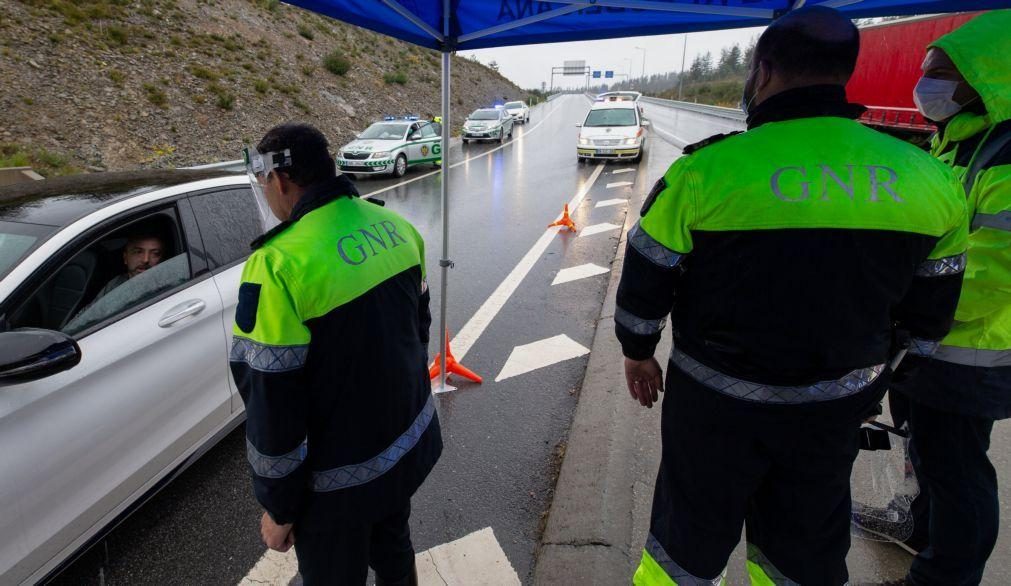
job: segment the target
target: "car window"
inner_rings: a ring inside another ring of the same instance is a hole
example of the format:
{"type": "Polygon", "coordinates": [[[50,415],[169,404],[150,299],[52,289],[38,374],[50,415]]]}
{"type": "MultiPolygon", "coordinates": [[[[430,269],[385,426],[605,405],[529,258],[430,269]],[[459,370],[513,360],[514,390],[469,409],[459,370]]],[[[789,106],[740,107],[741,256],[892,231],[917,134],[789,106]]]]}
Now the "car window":
{"type": "Polygon", "coordinates": [[[602,109],[590,111],[584,123],[585,127],[626,126],[636,126],[637,122],[634,110],[623,108],[621,109],[615,108],[613,109],[602,109]]]}
{"type": "Polygon", "coordinates": [[[125,312],[135,309],[168,291],[186,283],[192,276],[189,255],[180,230],[176,206],[172,205],[139,218],[129,217],[90,233],[70,244],[51,260],[60,263],[40,273],[40,280],[26,282],[24,294],[16,293],[18,301],[9,313],[8,325],[12,328],[29,327],[60,331],[73,335],[125,312]]]}
{"type": "Polygon", "coordinates": [[[5,221],[0,221],[0,278],[4,277],[21,259],[44,239],[55,232],[55,228],[33,224],[27,224],[5,221]]]}
{"type": "Polygon", "coordinates": [[[474,120],[498,120],[500,117],[498,110],[478,110],[473,112],[469,118],[469,119],[474,120]]]}
{"type": "Polygon", "coordinates": [[[179,254],[114,287],[107,293],[96,300],[70,320],[61,330],[69,335],[74,335],[94,325],[183,284],[189,279],[190,271],[187,254],[179,254]]]}
{"type": "Polygon", "coordinates": [[[506,103],[504,107],[508,109],[513,109],[522,108],[524,104],[522,103],[524,102],[515,101],[517,102],[512,102],[506,103]]]}
{"type": "Polygon", "coordinates": [[[212,268],[225,266],[247,257],[251,251],[250,244],[262,234],[262,225],[260,216],[251,190],[241,188],[192,196],[190,199],[207,255],[212,268]]]}
{"type": "Polygon", "coordinates": [[[372,125],[358,136],[359,139],[387,140],[404,140],[406,128],[405,124],[378,123],[372,125]]]}
{"type": "Polygon", "coordinates": [[[437,132],[434,124],[427,124],[422,127],[421,132],[422,138],[433,138],[437,137],[437,132]]]}

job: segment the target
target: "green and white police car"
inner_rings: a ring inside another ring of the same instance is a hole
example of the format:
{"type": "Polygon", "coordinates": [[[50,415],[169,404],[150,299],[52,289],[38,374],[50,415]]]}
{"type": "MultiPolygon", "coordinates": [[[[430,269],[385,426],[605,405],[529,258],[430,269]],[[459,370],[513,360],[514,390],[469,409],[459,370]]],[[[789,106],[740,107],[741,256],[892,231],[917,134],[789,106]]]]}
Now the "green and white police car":
{"type": "Polygon", "coordinates": [[[358,136],[355,140],[340,148],[335,159],[340,172],[353,176],[366,175],[391,174],[396,177],[402,177],[410,167],[422,164],[440,165],[442,157],[441,124],[411,116],[398,117],[386,116],[383,121],[374,123],[358,136]]]}

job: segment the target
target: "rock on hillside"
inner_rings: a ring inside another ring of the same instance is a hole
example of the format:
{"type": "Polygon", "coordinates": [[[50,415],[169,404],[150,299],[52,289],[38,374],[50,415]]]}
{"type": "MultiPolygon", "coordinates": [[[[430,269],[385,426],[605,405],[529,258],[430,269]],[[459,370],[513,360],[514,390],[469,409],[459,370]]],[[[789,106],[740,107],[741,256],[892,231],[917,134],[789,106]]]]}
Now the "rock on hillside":
{"type": "MultiPolygon", "coordinates": [[[[8,0],[0,16],[0,83],[5,89],[0,98],[5,117],[0,123],[0,143],[66,155],[74,166],[95,170],[182,166],[236,159],[242,145],[258,139],[272,125],[294,119],[320,126],[335,148],[384,114],[436,115],[440,107],[440,55],[435,53],[270,0],[8,0]]],[[[496,99],[525,97],[522,90],[494,71],[469,59],[453,58],[453,122],[456,129],[467,113],[496,99]]]]}

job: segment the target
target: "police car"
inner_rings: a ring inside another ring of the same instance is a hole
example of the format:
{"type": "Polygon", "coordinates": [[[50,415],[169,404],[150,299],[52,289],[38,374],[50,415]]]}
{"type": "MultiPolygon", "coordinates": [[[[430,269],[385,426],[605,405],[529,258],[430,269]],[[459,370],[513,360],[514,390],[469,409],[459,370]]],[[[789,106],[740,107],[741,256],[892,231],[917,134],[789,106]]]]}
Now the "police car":
{"type": "Polygon", "coordinates": [[[342,147],[337,154],[336,163],[341,172],[351,175],[375,175],[389,173],[398,178],[403,176],[409,167],[421,164],[440,164],[442,156],[441,124],[426,120],[422,120],[415,116],[386,116],[383,121],[372,124],[353,141],[342,147]]]}

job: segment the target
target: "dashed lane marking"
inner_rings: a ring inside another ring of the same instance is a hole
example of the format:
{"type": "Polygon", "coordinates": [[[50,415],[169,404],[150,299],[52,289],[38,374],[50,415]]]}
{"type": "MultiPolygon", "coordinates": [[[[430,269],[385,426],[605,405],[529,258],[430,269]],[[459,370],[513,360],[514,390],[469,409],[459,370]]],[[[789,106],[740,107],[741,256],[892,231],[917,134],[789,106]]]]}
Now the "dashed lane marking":
{"type": "Polygon", "coordinates": [[[496,382],[588,354],[590,350],[563,334],[528,344],[515,347],[508,358],[502,370],[495,379],[496,382]]]}
{"type": "Polygon", "coordinates": [[[634,168],[622,168],[624,169],[618,169],[614,170],[611,174],[616,175],[626,173],[634,172],[637,170],[634,168]]]}
{"type": "Polygon", "coordinates": [[[607,207],[624,204],[628,201],[624,199],[608,199],[596,203],[594,207],[596,208],[607,207]]]}
{"type": "Polygon", "coordinates": [[[585,237],[620,229],[620,226],[609,223],[602,223],[600,224],[592,225],[585,228],[579,233],[579,237],[585,237]]]}
{"type": "MultiPolygon", "coordinates": [[[[489,297],[450,342],[456,358],[461,361],[505,304],[560,230],[556,227],[547,229],[489,297]]],[[[584,185],[568,203],[570,210],[575,210],[592,188],[604,169],[604,164],[599,164],[584,185]]],[[[561,213],[555,219],[560,219],[561,213]]]]}
{"type": "Polygon", "coordinates": [[[630,181],[625,181],[621,182],[608,183],[606,186],[607,189],[613,189],[613,188],[629,186],[633,185],[634,183],[630,181]]]}
{"type": "Polygon", "coordinates": [[[553,281],[552,286],[603,274],[610,272],[610,269],[590,263],[585,264],[560,270],[553,281]]]}

